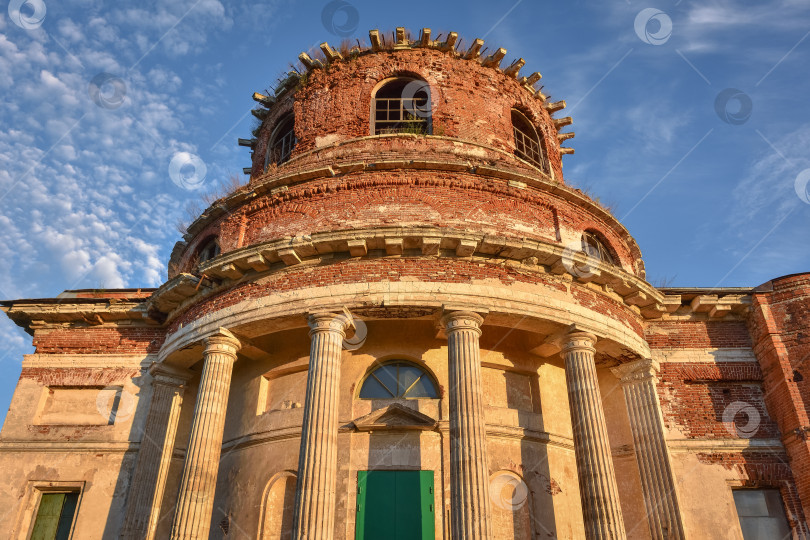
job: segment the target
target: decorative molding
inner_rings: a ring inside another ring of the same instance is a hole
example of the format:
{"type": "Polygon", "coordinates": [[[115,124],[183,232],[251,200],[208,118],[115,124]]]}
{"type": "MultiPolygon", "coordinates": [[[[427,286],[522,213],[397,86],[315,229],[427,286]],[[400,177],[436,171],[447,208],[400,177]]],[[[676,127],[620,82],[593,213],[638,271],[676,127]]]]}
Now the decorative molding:
{"type": "MultiPolygon", "coordinates": [[[[185,297],[181,297],[179,288],[167,286],[172,282],[186,280],[186,274],[178,275],[158,290],[149,300],[148,310],[163,312],[169,321],[201,298],[233,283],[263,275],[282,273],[290,267],[317,264],[337,254],[344,254],[350,257],[362,257],[372,250],[386,250],[394,242],[402,246],[401,254],[389,255],[403,258],[431,256],[443,258],[458,258],[459,246],[475,246],[472,252],[462,254],[474,262],[519,261],[521,270],[530,273],[565,273],[562,262],[565,255],[564,246],[525,238],[519,239],[431,226],[413,227],[387,227],[316,233],[300,238],[274,240],[231,251],[203,264],[200,268],[200,272],[219,281],[219,285],[183,289],[185,297]],[[259,271],[249,262],[260,255],[265,262],[267,270],[259,271]],[[289,258],[293,251],[296,256],[294,261],[289,258]],[[168,296],[164,296],[164,290],[173,292],[168,296]],[[554,272],[554,268],[563,268],[562,272],[554,272]],[[358,249],[360,240],[364,249],[358,249]]],[[[571,275],[571,279],[583,283],[592,283],[601,287],[606,297],[629,306],[636,306],[642,317],[650,319],[659,318],[667,311],[662,307],[663,295],[643,279],[628,273],[619,267],[590,260],[595,271],[586,277],[571,275]],[[608,294],[608,290],[615,292],[617,296],[608,294]]]]}
{"type": "Polygon", "coordinates": [[[655,380],[660,372],[660,366],[655,360],[649,359],[641,359],[610,368],[611,372],[624,384],[631,384],[650,379],[655,380]]]}
{"type": "Polygon", "coordinates": [[[367,415],[357,418],[339,430],[344,432],[349,431],[366,432],[388,430],[392,431],[407,430],[435,430],[438,422],[433,418],[400,403],[394,403],[376,410],[367,415]]]}

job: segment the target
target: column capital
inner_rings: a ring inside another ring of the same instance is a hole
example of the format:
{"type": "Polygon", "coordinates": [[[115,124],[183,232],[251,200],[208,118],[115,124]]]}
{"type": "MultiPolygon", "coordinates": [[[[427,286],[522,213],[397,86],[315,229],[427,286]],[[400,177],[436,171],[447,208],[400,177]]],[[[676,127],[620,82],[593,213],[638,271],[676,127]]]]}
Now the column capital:
{"type": "Polygon", "coordinates": [[[450,332],[462,330],[472,330],[476,332],[480,335],[481,331],[481,326],[485,319],[477,313],[470,311],[451,311],[444,314],[439,322],[441,326],[446,332],[450,332]]]}
{"type": "Polygon", "coordinates": [[[631,384],[646,380],[656,380],[661,368],[657,360],[646,358],[623,364],[610,369],[616,377],[619,378],[622,384],[631,384]]]}
{"type": "Polygon", "coordinates": [[[176,386],[182,386],[195,375],[191,371],[168,364],[164,362],[153,362],[148,369],[149,374],[152,376],[155,382],[176,386]]]}
{"type": "Polygon", "coordinates": [[[206,336],[203,340],[205,346],[204,355],[208,355],[212,353],[220,353],[228,355],[232,355],[235,360],[236,354],[241,349],[241,342],[231,332],[221,326],[213,334],[206,336]]]}
{"type": "Polygon", "coordinates": [[[595,335],[580,329],[573,325],[563,339],[563,353],[578,351],[588,351],[594,354],[597,338],[595,335]]]}
{"type": "Polygon", "coordinates": [[[313,312],[308,314],[308,325],[310,328],[309,337],[318,332],[338,332],[344,340],[346,336],[346,330],[354,327],[354,320],[351,314],[347,309],[340,313],[328,312],[313,312]]]}

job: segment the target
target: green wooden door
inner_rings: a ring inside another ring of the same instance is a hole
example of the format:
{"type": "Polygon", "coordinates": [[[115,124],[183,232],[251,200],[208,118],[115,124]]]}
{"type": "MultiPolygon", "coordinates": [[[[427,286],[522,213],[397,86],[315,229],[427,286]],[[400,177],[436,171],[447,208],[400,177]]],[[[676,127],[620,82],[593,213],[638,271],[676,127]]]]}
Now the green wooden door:
{"type": "Polygon", "coordinates": [[[434,540],[434,517],[433,471],[385,471],[358,471],[357,519],[356,524],[356,540],[434,540]]]}

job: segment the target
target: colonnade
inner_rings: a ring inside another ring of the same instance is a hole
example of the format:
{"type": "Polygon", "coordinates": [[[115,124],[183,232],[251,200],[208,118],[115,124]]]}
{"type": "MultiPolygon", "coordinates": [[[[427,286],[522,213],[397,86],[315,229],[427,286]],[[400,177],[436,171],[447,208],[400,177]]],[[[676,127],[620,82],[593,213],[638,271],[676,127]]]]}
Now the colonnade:
{"type": "MultiPolygon", "coordinates": [[[[450,538],[470,540],[492,537],[489,495],[489,475],[479,341],[483,319],[477,312],[455,311],[447,313],[441,320],[448,342],[448,389],[450,436],[450,538]]],[[[343,340],[353,321],[347,314],[317,313],[309,316],[311,342],[293,519],[294,539],[333,539],[336,507],[338,408],[343,340]]],[[[595,335],[572,329],[562,347],[586,537],[590,540],[626,538],[595,362],[595,335]]],[[[238,339],[223,328],[205,340],[204,362],[172,528],[172,539],[207,539],[209,534],[232,369],[241,345],[238,339]]],[[[654,539],[684,539],[684,534],[658,399],[655,390],[656,365],[648,359],[613,369],[622,384],[629,415],[651,534],[654,539]]],[[[156,376],[154,394],[122,536],[126,538],[153,538],[157,512],[165,481],[167,463],[173,446],[183,379],[175,373],[156,376]]]]}

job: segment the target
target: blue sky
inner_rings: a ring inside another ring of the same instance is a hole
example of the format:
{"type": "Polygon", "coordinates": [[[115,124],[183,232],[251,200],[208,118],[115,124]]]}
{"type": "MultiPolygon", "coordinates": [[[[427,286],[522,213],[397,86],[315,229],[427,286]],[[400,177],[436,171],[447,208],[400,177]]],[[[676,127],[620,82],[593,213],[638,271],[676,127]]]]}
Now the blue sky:
{"type": "MultiPolygon", "coordinates": [[[[253,124],[251,93],[271,87],[301,52],[326,41],[339,45],[343,33],[366,40],[370,29],[431,27],[434,33],[456,31],[466,44],[480,36],[489,48],[507,48],[504,66],[519,56],[527,59],[523,74],[540,70],[546,95],[567,101],[577,137],[568,143],[577,153],[564,158],[565,181],[607,202],[640,244],[651,283],[672,286],[753,286],[785,274],[810,271],[808,181],[810,177],[810,5],[805,0],[755,1],[708,0],[583,2],[378,1],[227,3],[211,0],[119,2],[47,0],[13,0],[0,15],[0,299],[50,297],[72,288],[156,287],[164,281],[170,249],[180,236],[174,225],[201,193],[249,165],[249,150],[237,146],[236,137],[248,137],[253,124]],[[168,170],[173,156],[194,153],[205,165],[206,177],[195,190],[172,181],[168,170]],[[323,12],[330,7],[335,14],[324,21],[323,12]]],[[[0,363],[0,411],[5,414],[31,338],[2,316],[0,363]]]]}

